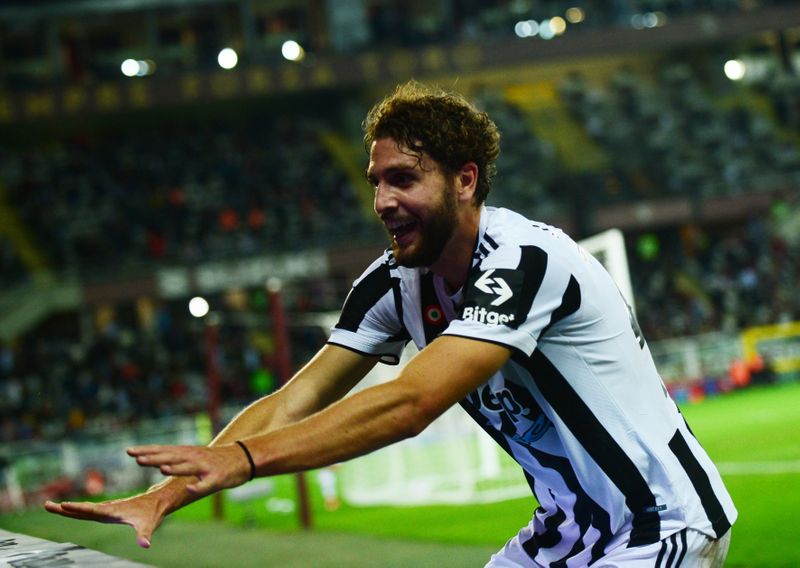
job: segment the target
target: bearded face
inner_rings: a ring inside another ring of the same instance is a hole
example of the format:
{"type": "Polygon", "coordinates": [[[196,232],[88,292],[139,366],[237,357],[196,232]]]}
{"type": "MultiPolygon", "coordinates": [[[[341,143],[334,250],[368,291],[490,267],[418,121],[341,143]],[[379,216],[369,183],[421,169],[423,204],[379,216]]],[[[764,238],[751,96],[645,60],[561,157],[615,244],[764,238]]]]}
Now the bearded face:
{"type": "Polygon", "coordinates": [[[383,138],[374,142],[371,149],[367,178],[375,188],[375,210],[390,235],[394,257],[400,265],[408,267],[431,266],[437,261],[458,227],[459,219],[455,180],[442,171],[438,163],[427,155],[413,152],[389,138],[383,138]]]}
{"type": "Polygon", "coordinates": [[[458,223],[456,203],[456,198],[451,184],[445,183],[443,187],[437,191],[438,198],[427,211],[421,211],[418,216],[410,214],[407,221],[393,230],[386,227],[391,239],[391,245],[394,256],[399,265],[407,267],[418,267],[429,266],[438,260],[445,246],[452,236],[458,223]]]}

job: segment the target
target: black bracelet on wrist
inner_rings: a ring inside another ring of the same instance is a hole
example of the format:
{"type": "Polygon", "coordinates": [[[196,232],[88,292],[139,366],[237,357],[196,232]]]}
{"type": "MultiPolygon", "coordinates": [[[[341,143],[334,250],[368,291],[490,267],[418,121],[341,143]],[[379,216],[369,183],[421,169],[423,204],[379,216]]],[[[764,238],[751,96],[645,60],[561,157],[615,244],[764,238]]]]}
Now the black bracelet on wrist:
{"type": "Polygon", "coordinates": [[[256,472],[256,467],[254,461],[250,452],[244,443],[236,439],[236,444],[242,449],[245,454],[250,465],[250,475],[249,480],[254,479],[256,472]]]}

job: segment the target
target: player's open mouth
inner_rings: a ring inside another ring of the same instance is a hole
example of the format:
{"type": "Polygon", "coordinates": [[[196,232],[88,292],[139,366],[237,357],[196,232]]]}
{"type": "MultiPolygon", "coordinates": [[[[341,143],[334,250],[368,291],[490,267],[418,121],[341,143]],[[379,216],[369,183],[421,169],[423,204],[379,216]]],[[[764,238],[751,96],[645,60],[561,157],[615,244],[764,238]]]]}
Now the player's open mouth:
{"type": "Polygon", "coordinates": [[[413,237],[413,233],[417,223],[413,221],[409,221],[411,222],[387,224],[387,228],[395,241],[399,246],[403,246],[409,244],[413,237]]]}

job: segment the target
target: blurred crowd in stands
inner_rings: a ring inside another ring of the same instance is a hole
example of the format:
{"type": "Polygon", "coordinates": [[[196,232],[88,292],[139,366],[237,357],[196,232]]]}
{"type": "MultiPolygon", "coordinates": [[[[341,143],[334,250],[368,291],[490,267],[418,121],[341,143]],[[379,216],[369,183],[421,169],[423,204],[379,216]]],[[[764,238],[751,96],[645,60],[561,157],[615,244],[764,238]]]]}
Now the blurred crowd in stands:
{"type": "Polygon", "coordinates": [[[257,0],[244,3],[222,3],[175,6],[170,2],[127,3],[123,6],[103,3],[66,8],[62,5],[12,0],[8,11],[0,10],[0,88],[13,91],[48,90],[54,85],[92,85],[98,81],[120,80],[120,62],[134,56],[154,61],[159,75],[218,70],[217,55],[224,46],[237,46],[241,65],[283,64],[282,45],[287,41],[299,42],[310,58],[386,51],[399,48],[414,49],[430,45],[480,42],[536,35],[549,40],[568,29],[570,35],[585,29],[653,28],[668,25],[675,19],[712,14],[727,16],[743,13],[758,18],[758,10],[791,3],[786,0],[617,0],[613,2],[561,0],[542,2],[531,0],[367,0],[356,2],[273,2],[257,0]],[[141,28],[143,33],[131,33],[130,28],[141,28]],[[521,35],[519,25],[528,30],[521,35]]]}
{"type": "MultiPolygon", "coordinates": [[[[263,292],[255,290],[246,295],[245,305],[229,306],[221,296],[211,299],[217,307],[214,340],[209,339],[210,321],[190,316],[185,302],[135,303],[57,315],[24,336],[6,343],[0,342],[0,442],[35,438],[51,440],[119,430],[139,420],[208,412],[209,356],[213,362],[218,382],[218,396],[222,404],[239,407],[276,389],[280,384],[275,337],[263,292]]],[[[290,329],[290,355],[295,368],[307,361],[325,341],[326,333],[320,325],[295,323],[290,329]]],[[[308,306],[306,295],[315,289],[314,283],[306,283],[299,294],[293,293],[290,308],[295,312],[308,306]]]]}
{"type": "MultiPolygon", "coordinates": [[[[244,257],[276,250],[286,251],[359,239],[370,226],[351,184],[321,145],[320,137],[325,127],[299,115],[289,118],[252,118],[238,127],[223,122],[142,133],[108,133],[95,138],[79,138],[32,150],[9,148],[0,158],[0,178],[4,182],[7,199],[55,268],[93,269],[145,262],[194,262],[234,256],[244,257]]],[[[16,261],[3,254],[4,264],[16,261]]]]}
{"type": "Polygon", "coordinates": [[[716,88],[713,71],[702,81],[687,63],[675,63],[663,67],[653,82],[643,80],[632,71],[623,69],[612,76],[608,84],[601,87],[590,85],[578,74],[572,74],[561,86],[562,96],[592,138],[598,142],[615,161],[614,168],[624,180],[614,195],[609,192],[602,199],[626,200],[682,195],[702,198],[773,189],[789,181],[800,182],[800,155],[796,138],[780,128],[792,124],[774,119],[777,107],[793,112],[800,110],[798,92],[771,99],[756,90],[732,89],[724,83],[716,88]]]}
{"type": "Polygon", "coordinates": [[[637,317],[645,335],[650,341],[717,331],[733,332],[752,326],[800,321],[800,297],[793,291],[800,278],[800,241],[797,234],[787,234],[779,228],[788,215],[800,216],[797,202],[793,214],[782,203],[772,214],[721,227],[707,228],[691,225],[641,235],[628,249],[633,286],[636,293],[637,317]]]}
{"type": "MultiPolygon", "coordinates": [[[[15,213],[55,269],[117,270],[126,265],[192,264],[209,260],[356,243],[386,241],[358,194],[357,184],[325,143],[335,123],[298,114],[251,117],[245,122],[211,121],[159,130],[113,131],[34,148],[6,147],[0,155],[0,174],[5,206],[15,213]]],[[[474,100],[494,117],[504,133],[498,178],[489,204],[509,206],[541,220],[577,215],[576,209],[676,195],[695,199],[791,188],[800,182],[800,154],[797,135],[800,89],[793,79],[759,88],[720,86],[713,76],[700,78],[687,64],[675,64],[649,78],[625,68],[600,85],[574,73],[558,85],[559,104],[610,161],[608,169],[571,178],[547,133],[534,128],[525,110],[509,102],[500,89],[482,88],[474,100]]],[[[190,317],[183,304],[160,304],[146,323],[129,314],[87,323],[85,314],[66,316],[0,346],[0,440],[80,434],[88,425],[123,424],[134,418],[196,412],[205,404],[205,361],[202,325],[190,317]]],[[[732,331],[754,325],[800,320],[800,298],[793,290],[800,277],[800,205],[793,191],[780,197],[771,212],[712,226],[686,225],[628,234],[628,250],[640,324],[649,341],[716,330],[732,331]]],[[[276,387],[269,326],[236,325],[232,319],[221,332],[222,394],[225,402],[248,401],[276,387]]],[[[302,312],[337,309],[347,290],[321,295],[312,290],[293,299],[290,309],[302,312]]],[[[0,238],[0,272],[5,287],[27,272],[11,241],[0,238]]],[[[303,361],[321,342],[318,330],[297,332],[295,362],[303,361]]],[[[360,141],[349,135],[351,149],[364,160],[360,141]]]]}
{"type": "Polygon", "coordinates": [[[557,0],[549,2],[536,2],[532,0],[452,0],[434,4],[422,2],[376,2],[368,12],[368,25],[370,42],[367,46],[391,47],[398,46],[409,47],[441,42],[485,40],[489,38],[512,37],[517,23],[521,21],[549,22],[551,18],[567,16],[568,22],[590,28],[611,27],[652,27],[663,24],[667,18],[716,12],[727,14],[740,10],[749,10],[781,2],[764,1],[749,3],[739,0],[689,1],[655,0],[621,0],[613,2],[578,2],[571,0],[557,0]],[[653,22],[649,23],[645,15],[651,15],[653,22]]]}

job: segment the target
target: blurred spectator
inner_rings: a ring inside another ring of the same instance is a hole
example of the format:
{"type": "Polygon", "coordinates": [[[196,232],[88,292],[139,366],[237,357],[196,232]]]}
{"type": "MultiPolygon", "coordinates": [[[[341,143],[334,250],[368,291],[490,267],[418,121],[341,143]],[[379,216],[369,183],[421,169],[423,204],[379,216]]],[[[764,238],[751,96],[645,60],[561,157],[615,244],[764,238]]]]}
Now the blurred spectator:
{"type": "Polygon", "coordinates": [[[660,243],[658,254],[643,256],[642,250],[629,246],[629,258],[639,321],[646,336],[652,340],[721,330],[732,331],[751,326],[800,320],[800,301],[792,291],[800,276],[800,247],[786,240],[780,231],[781,223],[773,218],[752,218],[746,222],[723,227],[702,229],[696,226],[682,233],[675,229],[665,229],[649,236],[660,243]]]}
{"type": "MultiPolygon", "coordinates": [[[[319,142],[319,133],[326,126],[299,115],[289,118],[264,117],[245,124],[211,124],[121,134],[109,132],[87,139],[61,142],[31,150],[10,148],[0,156],[0,170],[5,178],[9,200],[56,268],[106,269],[143,262],[194,262],[203,259],[250,255],[279,248],[293,250],[381,236],[362,212],[355,190],[319,142]]],[[[0,266],[12,273],[19,272],[14,256],[4,241],[0,241],[0,266]]]]}
{"type": "Polygon", "coordinates": [[[628,69],[622,69],[613,75],[606,85],[589,84],[580,74],[571,74],[561,86],[562,98],[588,132],[605,150],[623,176],[623,192],[615,196],[608,193],[608,200],[628,200],[668,195],[685,195],[693,198],[774,189],[800,175],[800,150],[778,126],[754,106],[750,97],[743,96],[733,105],[721,103],[724,93],[717,92],[710,81],[704,84],[687,63],[678,62],[665,65],[653,81],[628,69]]]}
{"type": "MultiPolygon", "coordinates": [[[[101,310],[95,330],[82,336],[80,319],[88,315],[76,313],[55,316],[11,344],[0,344],[0,442],[22,439],[80,437],[85,431],[119,429],[143,419],[204,412],[207,404],[206,359],[203,322],[190,315],[182,301],[157,306],[154,317],[147,320],[136,317],[129,306],[119,305],[115,311],[101,310]]],[[[278,388],[272,366],[274,345],[272,341],[268,312],[253,293],[253,302],[234,310],[226,308],[222,297],[214,300],[221,310],[222,319],[217,356],[221,397],[226,404],[243,405],[278,388]]],[[[294,313],[299,309],[329,310],[341,304],[345,289],[331,294],[317,294],[319,283],[310,282],[293,285],[295,293],[286,295],[285,301],[294,313]],[[303,299],[314,296],[313,303],[303,299]]],[[[325,342],[325,333],[317,326],[291,328],[293,361],[297,366],[325,342]]]]}

